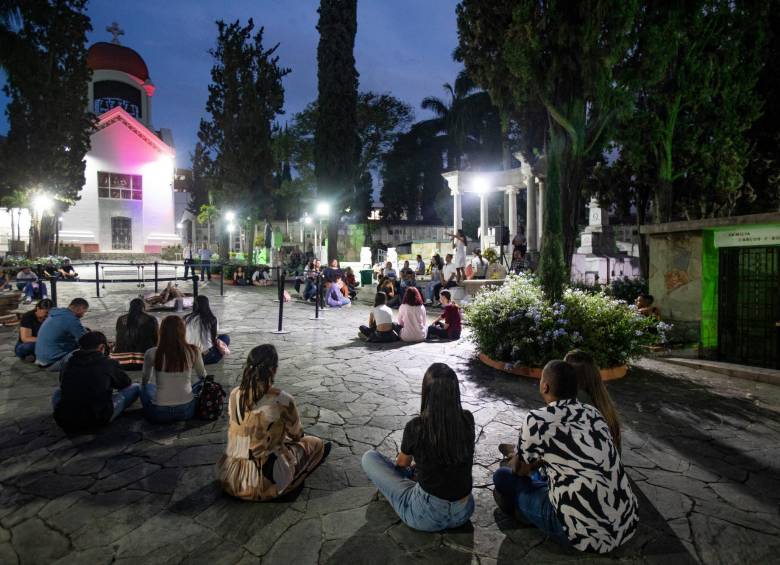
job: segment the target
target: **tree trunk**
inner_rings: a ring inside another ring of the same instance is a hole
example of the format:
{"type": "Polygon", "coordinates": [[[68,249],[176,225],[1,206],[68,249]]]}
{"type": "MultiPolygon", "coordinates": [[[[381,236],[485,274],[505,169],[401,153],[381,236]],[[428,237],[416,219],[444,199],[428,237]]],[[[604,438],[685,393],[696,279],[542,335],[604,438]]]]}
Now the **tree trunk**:
{"type": "Polygon", "coordinates": [[[338,211],[332,211],[328,222],[327,235],[328,233],[327,239],[328,247],[327,254],[329,263],[333,258],[338,259],[338,248],[337,250],[339,228],[338,221],[338,211]]]}
{"type": "Polygon", "coordinates": [[[636,215],[639,240],[639,255],[640,275],[644,280],[649,280],[649,264],[650,262],[648,238],[646,235],[641,233],[641,228],[646,222],[648,197],[637,197],[637,211],[636,215]]]}
{"type": "Polygon", "coordinates": [[[673,193],[672,195],[673,188],[671,179],[663,176],[659,176],[658,187],[656,193],[655,218],[655,223],[667,223],[672,221],[673,215],[673,193]]]}
{"type": "Polygon", "coordinates": [[[569,278],[564,257],[564,244],[561,219],[561,159],[565,151],[566,143],[563,134],[555,131],[555,126],[550,126],[550,139],[547,151],[547,184],[544,191],[543,226],[542,248],[540,253],[539,272],[541,283],[546,296],[552,300],[559,300],[563,292],[563,287],[569,278]]]}

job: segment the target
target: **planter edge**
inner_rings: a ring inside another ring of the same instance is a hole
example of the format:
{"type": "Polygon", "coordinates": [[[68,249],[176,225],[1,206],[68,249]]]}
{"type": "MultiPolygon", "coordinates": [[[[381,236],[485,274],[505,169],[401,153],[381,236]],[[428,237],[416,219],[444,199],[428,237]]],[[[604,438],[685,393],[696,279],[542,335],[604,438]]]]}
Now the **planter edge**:
{"type": "MultiPolygon", "coordinates": [[[[511,363],[504,362],[495,360],[483,353],[479,353],[479,360],[484,364],[497,370],[514,375],[538,379],[541,377],[542,369],[537,367],[515,366],[511,363]]],[[[601,377],[603,381],[615,380],[623,378],[627,372],[627,364],[619,366],[601,369],[601,377]]]]}

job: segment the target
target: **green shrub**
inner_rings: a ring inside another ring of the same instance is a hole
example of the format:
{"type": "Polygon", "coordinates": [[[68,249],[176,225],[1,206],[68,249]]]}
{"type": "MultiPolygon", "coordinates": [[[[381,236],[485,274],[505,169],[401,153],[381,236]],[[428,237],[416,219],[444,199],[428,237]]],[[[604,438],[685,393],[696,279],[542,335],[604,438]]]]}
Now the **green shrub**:
{"type": "Polygon", "coordinates": [[[646,280],[641,278],[620,278],[613,279],[606,291],[615,299],[622,300],[632,305],[639,295],[648,293],[648,285],[646,280]]]}
{"type": "Polygon", "coordinates": [[[567,289],[560,302],[551,302],[544,297],[538,281],[530,275],[510,276],[502,287],[480,293],[466,309],[466,318],[472,329],[472,338],[479,350],[494,359],[540,368],[549,360],[562,358],[570,349],[579,348],[589,351],[601,368],[621,365],[642,353],[642,347],[664,339],[664,332],[669,326],[638,314],[635,307],[601,293],[567,289]]]}

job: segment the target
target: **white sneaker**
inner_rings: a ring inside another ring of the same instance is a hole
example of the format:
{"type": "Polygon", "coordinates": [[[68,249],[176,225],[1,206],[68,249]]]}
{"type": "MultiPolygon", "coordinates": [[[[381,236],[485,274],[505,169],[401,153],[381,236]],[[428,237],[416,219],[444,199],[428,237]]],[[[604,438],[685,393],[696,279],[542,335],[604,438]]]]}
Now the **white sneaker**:
{"type": "Polygon", "coordinates": [[[24,304],[30,304],[32,303],[32,299],[28,297],[24,299],[24,304]]]}

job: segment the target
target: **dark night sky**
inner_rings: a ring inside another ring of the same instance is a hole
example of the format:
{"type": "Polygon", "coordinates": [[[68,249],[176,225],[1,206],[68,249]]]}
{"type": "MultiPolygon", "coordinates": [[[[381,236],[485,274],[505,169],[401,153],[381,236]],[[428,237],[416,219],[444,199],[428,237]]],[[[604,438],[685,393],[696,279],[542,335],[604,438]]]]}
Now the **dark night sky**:
{"type": "MultiPolygon", "coordinates": [[[[286,100],[283,122],[316,98],[317,0],[138,0],[134,2],[116,2],[112,0],[93,0],[87,9],[93,25],[90,42],[110,40],[111,35],[104,30],[115,19],[126,33],[121,39],[122,44],[133,48],[145,59],[156,87],[152,115],[154,126],[173,128],[179,166],[189,166],[189,156],[195,144],[199,120],[204,112],[212,60],[207,52],[216,39],[216,19],[245,21],[252,16],[257,26],[265,26],[265,45],[270,46],[278,42],[280,63],[293,70],[284,80],[286,100]]],[[[421,99],[428,95],[443,96],[442,83],[453,82],[460,67],[451,57],[457,42],[455,15],[456,0],[358,0],[358,28],[355,51],[361,89],[392,93],[412,106],[418,119],[427,116],[419,107],[421,99]]],[[[0,120],[0,133],[8,129],[4,114],[0,120]]]]}

